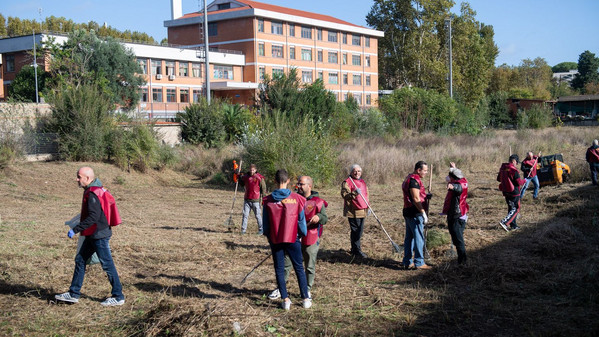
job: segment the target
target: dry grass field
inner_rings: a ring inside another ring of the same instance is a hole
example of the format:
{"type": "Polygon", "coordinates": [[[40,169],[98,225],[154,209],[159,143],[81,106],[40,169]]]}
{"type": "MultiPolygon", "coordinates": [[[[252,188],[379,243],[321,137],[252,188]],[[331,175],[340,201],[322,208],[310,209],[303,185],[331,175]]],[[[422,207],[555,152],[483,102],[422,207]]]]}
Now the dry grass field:
{"type": "MultiPolygon", "coordinates": [[[[213,187],[184,174],[167,171],[145,174],[124,172],[108,164],[91,164],[107,188],[115,195],[124,223],[114,229],[111,246],[127,299],[123,307],[104,308],[98,303],[110,294],[110,286],[100,266],[88,267],[80,302],[74,305],[56,304],[54,294],[67,291],[73,271],[76,240],[67,238],[64,222],[79,212],[82,190],[77,188],[75,177],[77,168],[85,163],[18,163],[0,173],[0,335],[9,336],[455,336],[599,336],[599,189],[585,181],[541,188],[540,200],[533,202],[530,191],[525,198],[519,223],[523,230],[507,233],[497,225],[507,209],[495,181],[497,165],[464,164],[464,172],[470,181],[469,202],[472,209],[465,236],[470,263],[459,267],[449,252],[450,244],[431,249],[430,271],[407,271],[398,269],[400,260],[373,217],[367,219],[362,248],[370,257],[364,261],[353,260],[349,254],[349,226],[342,216],[342,204],[337,187],[316,188],[329,203],[329,220],[322,239],[313,294],[314,306],[307,310],[301,308],[297,283],[292,276],[288,286],[294,304],[288,313],[280,308],[265,296],[276,287],[272,262],[269,258],[241,285],[242,278],[270,252],[265,238],[252,233],[258,230],[251,216],[247,235],[240,235],[239,228],[229,231],[225,225],[231,206],[233,188],[213,187]]],[[[407,171],[393,182],[370,186],[372,206],[394,240],[401,245],[405,228],[401,215],[400,184],[407,171]]],[[[442,207],[445,169],[434,169],[432,211],[437,215],[442,207]]],[[[438,215],[431,216],[430,232],[446,233],[445,219],[438,215]]],[[[574,142],[569,148],[571,158],[584,156],[587,144],[574,142]]],[[[237,227],[241,223],[241,198],[239,194],[233,217],[237,227]]],[[[588,169],[577,160],[579,170],[588,169]]]]}

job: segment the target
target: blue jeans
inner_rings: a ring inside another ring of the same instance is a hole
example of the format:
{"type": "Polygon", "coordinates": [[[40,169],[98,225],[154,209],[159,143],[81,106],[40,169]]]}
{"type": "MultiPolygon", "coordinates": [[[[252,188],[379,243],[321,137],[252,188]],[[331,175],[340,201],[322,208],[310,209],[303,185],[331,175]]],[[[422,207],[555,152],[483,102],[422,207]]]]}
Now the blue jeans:
{"type": "Polygon", "coordinates": [[[122,286],[115,266],[112,257],[109,245],[109,238],[99,239],[94,239],[87,237],[83,243],[78,253],[75,258],[75,268],[72,281],[69,290],[72,297],[79,298],[81,294],[80,292],[84,279],[86,268],[86,261],[96,252],[103,269],[107,275],[112,288],[111,296],[119,300],[125,299],[122,290],[122,286]]]}
{"type": "Polygon", "coordinates": [[[247,228],[248,219],[250,210],[253,210],[258,224],[258,231],[261,232],[263,231],[262,220],[261,208],[259,202],[252,202],[248,200],[244,200],[244,204],[242,220],[242,229],[241,227],[242,232],[246,232],[247,228]]]}
{"type": "Polygon", "coordinates": [[[424,234],[424,220],[422,214],[415,217],[404,217],[406,224],[406,231],[404,243],[404,255],[403,262],[406,267],[413,263],[417,268],[425,264],[424,261],[423,251],[425,243],[424,234]],[[412,260],[412,251],[414,251],[414,257],[412,260]]]}
{"type": "Polygon", "coordinates": [[[598,185],[599,166],[599,163],[589,163],[589,164],[591,175],[592,184],[594,185],[598,185]]]}
{"type": "Polygon", "coordinates": [[[522,188],[520,195],[520,199],[522,199],[531,181],[532,181],[534,187],[533,198],[535,199],[538,197],[539,185],[540,187],[538,177],[536,174],[534,177],[530,178],[526,178],[526,182],[522,188]]]}
{"type": "Polygon", "coordinates": [[[287,254],[291,260],[298,282],[301,295],[302,298],[308,298],[307,281],[303,265],[302,253],[300,240],[298,239],[293,243],[270,244],[273,257],[275,271],[278,288],[281,294],[281,298],[286,299],[288,296],[285,280],[285,254],[287,254]]]}

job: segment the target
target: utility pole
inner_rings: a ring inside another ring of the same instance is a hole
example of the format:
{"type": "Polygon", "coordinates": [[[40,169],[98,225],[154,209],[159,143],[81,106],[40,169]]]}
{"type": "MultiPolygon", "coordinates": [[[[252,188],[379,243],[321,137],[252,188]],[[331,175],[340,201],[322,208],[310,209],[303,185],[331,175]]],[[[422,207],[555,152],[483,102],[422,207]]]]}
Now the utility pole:
{"type": "Polygon", "coordinates": [[[449,90],[450,98],[453,98],[452,76],[452,28],[451,24],[453,16],[448,17],[450,18],[445,19],[445,23],[448,25],[449,37],[448,35],[449,41],[448,39],[449,47],[449,90]]]}
{"type": "Polygon", "coordinates": [[[36,45],[35,32],[33,29],[33,46],[34,62],[33,66],[34,68],[35,84],[36,100],[36,104],[39,104],[39,98],[38,85],[38,81],[37,70],[38,66],[36,58],[36,45]]]}
{"type": "Polygon", "coordinates": [[[204,15],[204,35],[205,61],[206,77],[205,75],[206,81],[206,93],[207,103],[210,104],[211,100],[210,93],[209,60],[209,51],[208,28],[208,24],[207,5],[207,1],[203,0],[204,10],[203,9],[204,15]]]}

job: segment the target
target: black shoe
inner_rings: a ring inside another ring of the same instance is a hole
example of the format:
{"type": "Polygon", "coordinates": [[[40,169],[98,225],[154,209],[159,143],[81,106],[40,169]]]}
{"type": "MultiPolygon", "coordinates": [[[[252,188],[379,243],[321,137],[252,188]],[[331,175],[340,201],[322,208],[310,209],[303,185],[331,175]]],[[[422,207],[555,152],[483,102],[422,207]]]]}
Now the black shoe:
{"type": "Polygon", "coordinates": [[[513,231],[521,229],[519,226],[513,226],[515,227],[511,227],[510,231],[513,231]]]}
{"type": "Polygon", "coordinates": [[[355,251],[357,252],[353,252],[352,255],[356,257],[365,259],[369,257],[364,253],[361,251],[355,251]]]}

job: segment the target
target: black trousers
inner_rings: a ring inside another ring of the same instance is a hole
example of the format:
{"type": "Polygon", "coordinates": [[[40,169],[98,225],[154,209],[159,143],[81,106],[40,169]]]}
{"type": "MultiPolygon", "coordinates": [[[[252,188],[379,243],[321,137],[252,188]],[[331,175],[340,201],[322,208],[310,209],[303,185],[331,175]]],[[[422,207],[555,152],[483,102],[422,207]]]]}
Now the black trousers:
{"type": "Polygon", "coordinates": [[[361,252],[361,237],[363,232],[364,226],[364,222],[365,218],[356,218],[348,217],[351,232],[350,236],[351,242],[351,253],[355,254],[361,252]]]}
{"type": "Polygon", "coordinates": [[[467,259],[466,254],[465,244],[464,242],[463,233],[465,229],[466,224],[466,220],[464,220],[459,218],[451,219],[448,218],[448,227],[452,240],[452,242],[456,248],[458,256],[458,263],[465,263],[467,259]]]}

